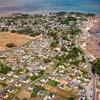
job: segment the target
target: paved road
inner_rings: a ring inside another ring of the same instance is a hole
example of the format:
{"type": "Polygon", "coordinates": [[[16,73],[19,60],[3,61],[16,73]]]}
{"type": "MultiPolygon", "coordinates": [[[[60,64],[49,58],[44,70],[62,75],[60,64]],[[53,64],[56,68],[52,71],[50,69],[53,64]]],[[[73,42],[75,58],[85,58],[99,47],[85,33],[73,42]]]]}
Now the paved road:
{"type": "MultiPolygon", "coordinates": [[[[14,84],[22,78],[25,76],[23,75],[21,76],[13,82],[11,83],[6,87],[2,90],[0,90],[0,94],[1,94],[5,92],[6,92],[9,87],[12,87],[13,83],[14,84]]],[[[1,95],[0,96],[0,98],[3,98],[1,95]]]]}
{"type": "Polygon", "coordinates": [[[92,67],[90,63],[89,64],[88,59],[87,55],[89,54],[85,53],[85,57],[87,65],[89,69],[89,73],[91,77],[92,83],[92,90],[93,88],[92,99],[90,100],[96,100],[96,81],[95,76],[92,72],[92,67]]]}
{"type": "Polygon", "coordinates": [[[25,76],[21,76],[13,82],[11,83],[6,87],[4,88],[6,89],[0,90],[0,95],[3,91],[4,93],[8,88],[12,86],[12,84],[14,84],[22,78],[25,76]]]}
{"type": "Polygon", "coordinates": [[[96,100],[96,81],[95,76],[92,72],[92,66],[89,62],[89,58],[88,60],[89,56],[89,53],[86,49],[82,47],[81,42],[82,38],[81,40],[79,39],[80,40],[78,44],[78,45],[83,51],[85,55],[85,60],[88,67],[88,71],[91,78],[92,84],[92,88],[91,86],[93,93],[92,91],[92,95],[91,100],[96,100]]]}
{"type": "Polygon", "coordinates": [[[39,80],[41,78],[45,76],[46,74],[45,72],[42,76],[33,81],[31,81],[31,82],[27,84],[19,90],[11,100],[15,100],[15,96],[16,98],[22,91],[26,89],[32,84],[39,80]]]}
{"type": "MultiPolygon", "coordinates": [[[[88,32],[89,28],[90,30],[92,26],[90,25],[94,25],[91,23],[94,21],[88,21],[91,22],[89,26],[87,23],[88,27],[87,25],[83,30],[83,28],[81,29],[84,34],[83,33],[83,36],[82,35],[80,36],[78,45],[81,49],[82,47],[83,52],[84,52],[85,56],[86,63],[88,67],[89,71],[88,69],[91,79],[92,83],[93,94],[92,92],[92,99],[90,100],[96,100],[96,81],[95,76],[92,72],[92,66],[89,62],[88,56],[89,54],[89,52],[83,47],[82,46],[82,42],[81,42],[83,39],[83,37],[87,37],[88,36],[84,36],[85,33],[86,35],[90,34],[88,32]],[[88,29],[87,30],[87,28],[88,28],[88,29]]],[[[84,41],[86,40],[85,38],[84,41]]],[[[86,23],[85,24],[86,26],[86,23]]]]}

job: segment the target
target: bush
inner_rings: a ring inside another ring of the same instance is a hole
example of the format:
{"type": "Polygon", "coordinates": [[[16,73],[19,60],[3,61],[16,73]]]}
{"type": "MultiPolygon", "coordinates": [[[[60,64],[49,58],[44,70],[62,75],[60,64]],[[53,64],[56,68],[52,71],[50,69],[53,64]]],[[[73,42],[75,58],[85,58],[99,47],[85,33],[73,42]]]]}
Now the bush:
{"type": "Polygon", "coordinates": [[[58,47],[57,46],[57,41],[55,40],[54,39],[50,45],[51,49],[58,47]]]}
{"type": "Polygon", "coordinates": [[[27,98],[23,98],[23,100],[29,100],[27,98]]]}
{"type": "Polygon", "coordinates": [[[39,90],[42,90],[40,89],[45,90],[40,86],[35,86],[33,89],[31,96],[32,97],[36,97],[39,90]]]}
{"type": "Polygon", "coordinates": [[[15,33],[17,31],[15,30],[11,30],[11,33],[15,33]]]}
{"type": "Polygon", "coordinates": [[[44,62],[47,63],[51,62],[51,59],[48,58],[44,58],[44,62]]]}
{"type": "Polygon", "coordinates": [[[68,100],[75,100],[74,97],[69,97],[68,100]]]}
{"type": "Polygon", "coordinates": [[[48,85],[55,87],[59,84],[59,83],[53,80],[49,80],[48,85]]]}
{"type": "Polygon", "coordinates": [[[37,33],[33,32],[29,34],[30,36],[34,37],[40,35],[40,33],[37,33]]]}
{"type": "Polygon", "coordinates": [[[11,48],[15,47],[17,46],[13,43],[9,43],[5,45],[9,48],[11,48]]]}
{"type": "Polygon", "coordinates": [[[58,15],[56,16],[62,16],[66,14],[63,10],[62,12],[55,13],[58,15]]]}

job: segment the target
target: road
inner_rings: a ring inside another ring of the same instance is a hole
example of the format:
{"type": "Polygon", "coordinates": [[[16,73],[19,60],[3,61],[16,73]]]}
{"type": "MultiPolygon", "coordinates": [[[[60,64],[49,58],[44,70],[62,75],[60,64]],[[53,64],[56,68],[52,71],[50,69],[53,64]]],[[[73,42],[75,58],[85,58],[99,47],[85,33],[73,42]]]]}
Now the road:
{"type": "Polygon", "coordinates": [[[87,65],[89,69],[89,73],[91,77],[92,83],[92,92],[93,90],[92,95],[92,99],[90,100],[96,100],[96,81],[95,76],[92,72],[92,65],[89,63],[87,55],[89,54],[85,53],[85,57],[87,65]]]}
{"type": "MultiPolygon", "coordinates": [[[[11,83],[6,87],[2,90],[0,90],[0,93],[1,94],[7,91],[7,88],[8,90],[10,86],[11,88],[16,82],[25,77],[23,74],[22,76],[21,76],[13,82],[11,83]]],[[[0,94],[0,99],[2,98],[4,100],[4,99],[0,94]]]]}
{"type": "Polygon", "coordinates": [[[88,90],[88,91],[87,95],[88,93],[90,94],[86,96],[88,96],[88,100],[96,100],[96,81],[95,76],[92,72],[92,66],[89,62],[89,58],[88,60],[90,54],[89,53],[86,49],[82,47],[81,43],[80,41],[78,45],[83,51],[85,56],[85,60],[88,67],[88,72],[91,78],[91,81],[89,81],[93,83],[88,85],[92,85],[88,87],[92,87],[86,90],[88,90]],[[90,90],[92,93],[92,97],[90,92],[90,90]],[[92,99],[89,99],[90,98],[92,99]]]}
{"type": "MultiPolygon", "coordinates": [[[[91,34],[87,31],[92,28],[90,27],[93,27],[93,21],[94,23],[93,19],[91,20],[89,20],[87,24],[85,23],[84,22],[85,26],[84,28],[81,28],[83,34],[81,34],[80,38],[79,36],[79,40],[78,44],[79,48],[81,48],[83,51],[85,55],[85,60],[88,67],[88,72],[91,78],[91,81],[92,83],[90,87],[91,87],[91,89],[89,89],[90,92],[92,88],[92,91],[92,96],[90,100],[96,100],[96,81],[95,76],[92,72],[92,66],[89,62],[89,58],[88,60],[90,54],[89,53],[84,46],[83,48],[82,45],[82,40],[86,41],[87,39],[90,35],[88,34],[91,34]]],[[[90,84],[89,83],[89,85],[90,85],[90,84]]]]}
{"type": "Polygon", "coordinates": [[[8,88],[12,86],[12,84],[14,84],[22,78],[25,77],[23,76],[25,75],[21,76],[13,82],[11,83],[6,87],[4,88],[6,89],[0,90],[0,95],[3,91],[4,93],[8,88]]]}
{"type": "Polygon", "coordinates": [[[32,84],[39,80],[41,78],[45,76],[46,74],[45,72],[43,75],[35,80],[30,82],[30,83],[27,84],[18,91],[11,100],[15,100],[15,96],[16,98],[22,91],[26,89],[32,84]]]}

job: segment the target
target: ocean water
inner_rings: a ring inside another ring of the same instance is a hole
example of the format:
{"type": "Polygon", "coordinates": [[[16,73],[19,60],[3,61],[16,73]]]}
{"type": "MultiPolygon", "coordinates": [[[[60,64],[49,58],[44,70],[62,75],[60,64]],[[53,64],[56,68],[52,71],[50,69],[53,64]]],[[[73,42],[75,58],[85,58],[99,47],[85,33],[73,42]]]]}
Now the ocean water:
{"type": "Polygon", "coordinates": [[[73,12],[78,12],[91,13],[100,14],[100,0],[0,0],[0,13],[18,12],[55,12],[64,11],[68,12],[66,11],[73,12]]]}

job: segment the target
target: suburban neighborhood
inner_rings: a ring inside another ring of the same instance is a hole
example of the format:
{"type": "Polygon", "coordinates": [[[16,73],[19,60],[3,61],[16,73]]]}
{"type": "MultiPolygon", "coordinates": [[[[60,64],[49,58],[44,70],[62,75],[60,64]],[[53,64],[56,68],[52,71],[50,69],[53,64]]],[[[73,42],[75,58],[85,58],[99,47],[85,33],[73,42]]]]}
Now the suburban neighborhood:
{"type": "Polygon", "coordinates": [[[17,13],[6,17],[1,17],[0,20],[0,32],[2,36],[1,37],[9,36],[9,41],[5,43],[5,39],[3,38],[1,43],[6,45],[4,46],[0,46],[3,50],[1,48],[0,55],[0,100],[99,100],[100,94],[100,90],[99,92],[100,87],[99,83],[100,77],[99,78],[100,72],[100,67],[98,72],[94,74],[93,75],[92,68],[93,64],[96,66],[97,65],[93,63],[98,59],[93,55],[86,49],[87,47],[86,40],[91,37],[89,30],[93,27],[95,15],[94,14],[90,14],[72,13],[58,12],[60,13],[37,14],[33,14],[33,15],[17,13]],[[17,41],[21,41],[17,39],[14,43],[10,38],[9,34],[16,34],[24,36],[23,35],[30,37],[30,41],[23,43],[23,45],[18,45],[17,41]],[[99,95],[98,97],[96,96],[99,95]]]}

